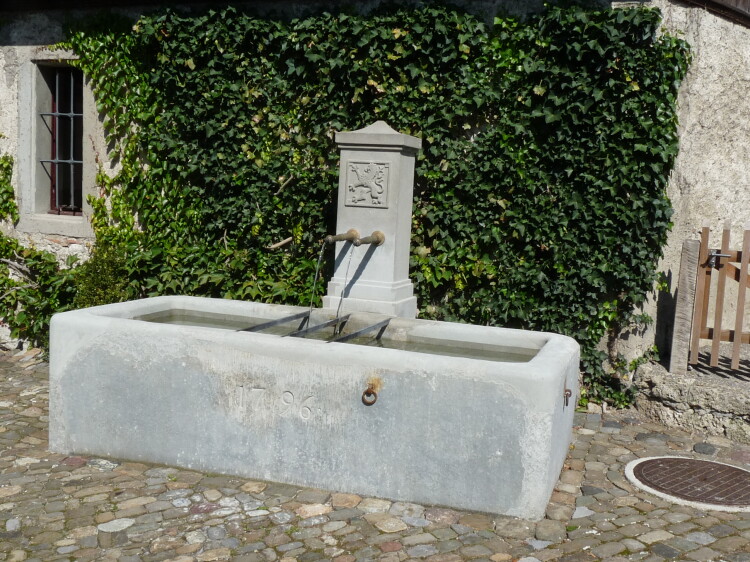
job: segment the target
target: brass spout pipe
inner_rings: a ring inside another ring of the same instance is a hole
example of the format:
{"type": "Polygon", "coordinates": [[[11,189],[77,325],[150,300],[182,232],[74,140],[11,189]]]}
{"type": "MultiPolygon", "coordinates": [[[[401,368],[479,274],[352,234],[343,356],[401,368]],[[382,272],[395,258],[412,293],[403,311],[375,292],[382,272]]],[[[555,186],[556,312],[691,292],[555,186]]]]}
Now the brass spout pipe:
{"type": "Polygon", "coordinates": [[[385,235],[380,231],[374,231],[371,235],[363,238],[358,238],[352,243],[357,247],[364,244],[371,244],[375,246],[379,246],[383,244],[385,240],[385,235]]]}
{"type": "Polygon", "coordinates": [[[359,238],[359,232],[355,229],[349,229],[346,233],[333,235],[329,235],[325,237],[324,241],[328,246],[336,242],[342,242],[349,241],[355,243],[359,238]]]}

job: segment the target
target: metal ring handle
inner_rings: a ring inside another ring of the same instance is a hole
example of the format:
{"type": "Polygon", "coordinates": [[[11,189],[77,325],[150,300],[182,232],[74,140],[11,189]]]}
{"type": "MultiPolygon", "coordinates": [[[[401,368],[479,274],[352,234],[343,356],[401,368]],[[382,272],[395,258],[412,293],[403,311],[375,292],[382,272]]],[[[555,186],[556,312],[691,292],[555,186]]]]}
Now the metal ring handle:
{"type": "Polygon", "coordinates": [[[364,405],[369,406],[373,405],[377,400],[378,397],[375,391],[368,387],[362,394],[362,401],[364,405]]]}

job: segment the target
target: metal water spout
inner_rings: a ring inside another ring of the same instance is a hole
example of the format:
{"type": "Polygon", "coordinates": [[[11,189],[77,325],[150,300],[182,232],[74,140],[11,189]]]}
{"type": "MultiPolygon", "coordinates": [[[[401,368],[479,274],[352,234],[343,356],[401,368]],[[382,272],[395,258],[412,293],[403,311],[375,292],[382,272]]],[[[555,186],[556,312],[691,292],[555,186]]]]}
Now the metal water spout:
{"type": "Polygon", "coordinates": [[[353,241],[353,246],[358,247],[361,245],[371,244],[374,246],[378,246],[382,245],[385,241],[385,236],[383,232],[377,230],[373,231],[371,235],[363,238],[358,238],[353,241]]]}
{"type": "Polygon", "coordinates": [[[330,245],[339,242],[344,242],[348,241],[356,244],[356,241],[359,240],[359,232],[355,229],[350,229],[345,233],[333,235],[329,235],[324,238],[325,245],[330,245]]]}

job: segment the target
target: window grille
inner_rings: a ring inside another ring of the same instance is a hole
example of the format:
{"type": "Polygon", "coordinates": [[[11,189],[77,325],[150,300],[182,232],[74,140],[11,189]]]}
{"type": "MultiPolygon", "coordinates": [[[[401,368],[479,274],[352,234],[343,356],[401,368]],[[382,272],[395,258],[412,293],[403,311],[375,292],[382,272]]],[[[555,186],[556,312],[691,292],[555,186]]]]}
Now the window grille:
{"type": "Polygon", "coordinates": [[[45,67],[42,71],[51,93],[51,110],[39,114],[49,131],[51,140],[51,157],[40,161],[45,168],[50,178],[50,214],[67,215],[82,215],[82,172],[83,116],[83,76],[80,70],[67,67],[45,67]]]}

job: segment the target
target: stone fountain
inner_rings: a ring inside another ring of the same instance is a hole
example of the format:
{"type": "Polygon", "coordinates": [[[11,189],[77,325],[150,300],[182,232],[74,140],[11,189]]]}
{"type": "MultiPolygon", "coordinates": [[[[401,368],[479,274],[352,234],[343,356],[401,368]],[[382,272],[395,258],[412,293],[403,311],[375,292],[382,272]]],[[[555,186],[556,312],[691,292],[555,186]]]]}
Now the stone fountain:
{"type": "Polygon", "coordinates": [[[578,379],[579,349],[575,340],[555,334],[413,319],[418,307],[407,275],[414,159],[421,142],[379,122],[359,131],[339,133],[336,138],[341,148],[338,221],[335,271],[322,309],[189,297],[160,297],[60,313],[52,319],[50,345],[50,448],[55,452],[132,459],[431,505],[443,505],[534,519],[542,517],[569,448],[578,379]]]}

